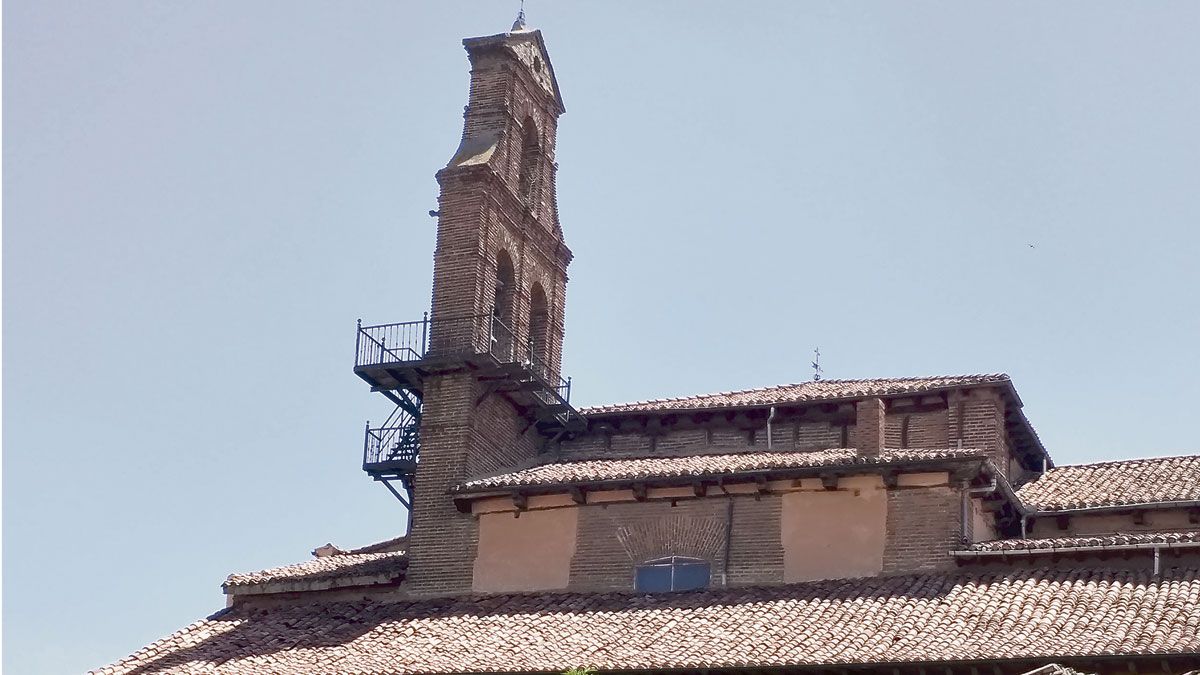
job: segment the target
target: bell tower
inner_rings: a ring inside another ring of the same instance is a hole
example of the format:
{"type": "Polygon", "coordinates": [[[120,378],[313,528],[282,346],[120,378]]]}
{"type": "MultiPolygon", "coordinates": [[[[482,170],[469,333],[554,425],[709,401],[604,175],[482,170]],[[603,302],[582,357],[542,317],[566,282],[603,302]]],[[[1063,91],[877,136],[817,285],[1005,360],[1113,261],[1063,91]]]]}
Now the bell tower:
{"type": "Polygon", "coordinates": [[[510,32],[463,40],[471,65],[470,89],[459,146],[447,165],[436,173],[440,188],[431,312],[421,321],[358,327],[355,373],[397,404],[396,413],[379,429],[368,424],[363,467],[375,480],[383,482],[410,510],[408,587],[414,596],[470,593],[478,530],[473,515],[458,511],[451,492],[464,479],[533,460],[557,441],[585,427],[587,422],[570,404],[570,381],[560,376],[567,268],[572,258],[560,228],[555,191],[557,121],[565,109],[541,33],[527,29],[521,17],[510,32]]]}
{"type": "Polygon", "coordinates": [[[463,40],[472,65],[470,90],[461,142],[452,160],[436,174],[440,185],[438,234],[435,258],[432,309],[434,320],[456,316],[490,314],[498,320],[496,340],[501,348],[518,350],[547,376],[557,377],[560,371],[567,268],[572,256],[563,239],[555,195],[555,150],[557,123],[564,107],[540,31],[526,30],[519,19],[511,33],[463,40]]]}

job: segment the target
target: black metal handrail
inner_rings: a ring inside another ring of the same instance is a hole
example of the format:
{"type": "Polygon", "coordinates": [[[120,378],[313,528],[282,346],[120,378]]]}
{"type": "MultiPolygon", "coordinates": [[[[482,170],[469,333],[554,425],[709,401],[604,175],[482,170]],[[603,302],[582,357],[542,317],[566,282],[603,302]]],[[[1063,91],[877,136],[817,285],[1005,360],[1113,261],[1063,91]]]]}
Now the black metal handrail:
{"type": "Polygon", "coordinates": [[[489,314],[430,319],[427,313],[419,321],[363,326],[359,319],[356,338],[356,367],[406,363],[437,357],[489,354],[500,363],[517,363],[526,367],[564,402],[569,402],[571,386],[570,378],[563,379],[537,354],[531,340],[521,349],[515,331],[498,317],[489,314]]]}
{"type": "Polygon", "coordinates": [[[368,422],[365,435],[363,465],[365,469],[375,465],[397,462],[413,465],[417,463],[419,456],[419,422],[409,417],[404,424],[371,428],[368,422]]]}
{"type": "Polygon", "coordinates": [[[356,337],[356,366],[413,361],[421,360],[427,351],[429,324],[427,312],[421,321],[365,326],[359,319],[356,337]]]}
{"type": "Polygon", "coordinates": [[[527,343],[525,364],[533,374],[548,384],[564,402],[569,402],[570,398],[571,381],[570,377],[563,378],[553,371],[551,367],[537,354],[534,343],[531,338],[527,343]]]}

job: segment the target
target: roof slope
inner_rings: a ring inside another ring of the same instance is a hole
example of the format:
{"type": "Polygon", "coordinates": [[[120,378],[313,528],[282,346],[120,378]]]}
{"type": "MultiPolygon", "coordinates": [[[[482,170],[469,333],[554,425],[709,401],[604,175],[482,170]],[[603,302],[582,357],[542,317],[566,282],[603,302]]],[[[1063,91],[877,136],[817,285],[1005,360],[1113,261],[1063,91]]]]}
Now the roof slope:
{"type": "Polygon", "coordinates": [[[976,374],[972,375],[861,379],[857,380],[821,380],[762,388],[685,397],[657,399],[621,404],[602,405],[584,408],[580,411],[586,415],[596,415],[638,412],[655,412],[767,405],[880,396],[911,394],[993,383],[1010,383],[1008,374],[976,374]]]}
{"type": "Polygon", "coordinates": [[[407,567],[407,554],[403,550],[377,553],[347,553],[317,558],[303,562],[255,572],[231,574],[223,584],[226,589],[234,589],[240,592],[255,590],[262,592],[277,592],[291,588],[274,588],[280,584],[323,584],[330,587],[376,583],[401,578],[407,567]]]}
{"type": "Polygon", "coordinates": [[[513,487],[546,486],[603,481],[626,481],[721,477],[741,473],[760,473],[808,468],[863,465],[912,464],[959,459],[986,458],[982,451],[966,449],[923,450],[919,449],[886,449],[875,455],[861,455],[856,449],[830,449],[826,450],[789,452],[747,452],[743,453],[596,459],[556,462],[469,480],[458,486],[455,491],[466,492],[513,487]]]}
{"type": "Polygon", "coordinates": [[[974,543],[965,548],[966,552],[1025,551],[1043,550],[1050,551],[1058,551],[1083,548],[1092,548],[1189,544],[1200,544],[1200,531],[1180,531],[1178,532],[1151,532],[1129,533],[1050,538],[1004,539],[974,543]]]}
{"type": "Polygon", "coordinates": [[[1026,506],[1036,511],[1052,511],[1121,506],[1161,502],[1200,501],[1200,455],[1192,455],[1116,461],[1055,467],[1037,479],[1022,486],[1017,493],[1026,506]]]}
{"type": "Polygon", "coordinates": [[[558,671],[582,665],[603,669],[640,669],[959,661],[981,659],[1055,659],[1113,655],[1193,654],[1200,651],[1200,569],[1191,568],[1153,577],[1148,572],[1124,570],[1031,570],[1005,573],[895,576],[765,587],[655,595],[615,594],[555,594],[495,596],[381,604],[367,601],[296,605],[268,609],[232,608],[192,625],[97,673],[173,673],[434,673],[500,671],[558,671]]]}

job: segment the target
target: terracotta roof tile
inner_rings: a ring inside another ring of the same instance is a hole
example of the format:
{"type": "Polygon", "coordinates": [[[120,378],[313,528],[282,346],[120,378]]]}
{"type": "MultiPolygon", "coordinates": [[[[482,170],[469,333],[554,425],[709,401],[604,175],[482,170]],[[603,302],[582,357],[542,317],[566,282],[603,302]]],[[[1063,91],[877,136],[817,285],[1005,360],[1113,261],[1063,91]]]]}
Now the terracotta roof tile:
{"type": "Polygon", "coordinates": [[[602,405],[584,408],[580,411],[586,415],[596,415],[639,412],[686,410],[765,405],[879,396],[910,394],[985,384],[1011,382],[1007,374],[977,374],[973,375],[862,379],[856,380],[822,380],[745,390],[675,398],[668,398],[620,404],[602,405]]]}
{"type": "Polygon", "coordinates": [[[829,449],[813,451],[789,452],[750,452],[727,454],[592,459],[551,463],[469,480],[454,488],[459,492],[472,492],[491,489],[528,486],[542,486],[606,481],[641,480],[719,476],[740,473],[824,467],[929,462],[987,457],[982,451],[966,449],[885,449],[877,455],[863,455],[854,449],[829,449]]]}
{"type": "Polygon", "coordinates": [[[1200,455],[1191,455],[1116,461],[1054,467],[1037,479],[1022,486],[1018,491],[1019,498],[1030,508],[1036,511],[1052,511],[1130,505],[1160,502],[1200,501],[1200,455]]]}
{"type": "Polygon", "coordinates": [[[253,609],[235,606],[157,642],[98,673],[383,673],[441,673],[495,671],[557,671],[576,666],[612,669],[714,668],[1018,659],[1059,660],[1093,656],[1193,654],[1200,651],[1200,569],[1171,570],[1157,577],[1144,570],[1034,570],[945,575],[933,574],[830,581],[792,585],[654,595],[573,593],[495,596],[383,603],[366,600],[253,609]]]}
{"type": "Polygon", "coordinates": [[[985,552],[996,551],[1043,550],[1055,550],[1088,547],[1189,543],[1200,543],[1200,530],[1191,532],[1163,532],[1117,533],[1105,535],[1052,538],[996,540],[976,543],[969,546],[964,550],[985,552]]]}
{"type": "Polygon", "coordinates": [[[321,583],[330,587],[354,585],[402,578],[407,565],[407,554],[403,550],[377,553],[348,553],[315,558],[308,561],[255,572],[231,574],[223,584],[225,588],[235,592],[248,592],[254,590],[261,592],[274,592],[293,589],[287,588],[274,589],[269,587],[281,584],[312,584],[321,583]]]}
{"type": "Polygon", "coordinates": [[[402,552],[406,550],[407,546],[407,535],[402,535],[397,537],[385,540],[347,551],[346,553],[352,554],[391,552],[402,552]]]}

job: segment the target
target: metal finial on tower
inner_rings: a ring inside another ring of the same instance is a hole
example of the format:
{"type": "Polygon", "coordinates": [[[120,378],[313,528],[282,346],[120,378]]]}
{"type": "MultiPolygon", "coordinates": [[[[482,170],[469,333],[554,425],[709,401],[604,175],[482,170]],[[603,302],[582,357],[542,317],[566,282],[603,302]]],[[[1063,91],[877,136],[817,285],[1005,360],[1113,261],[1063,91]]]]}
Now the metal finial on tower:
{"type": "Polygon", "coordinates": [[[818,346],[814,351],[814,359],[811,364],[814,371],[813,381],[820,381],[822,376],[822,369],[820,365],[820,352],[818,346]]]}
{"type": "Polygon", "coordinates": [[[521,0],[519,12],[516,19],[513,24],[511,30],[514,31],[522,31],[526,29],[526,22],[524,8],[524,0],[521,0]]]}

